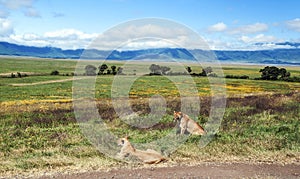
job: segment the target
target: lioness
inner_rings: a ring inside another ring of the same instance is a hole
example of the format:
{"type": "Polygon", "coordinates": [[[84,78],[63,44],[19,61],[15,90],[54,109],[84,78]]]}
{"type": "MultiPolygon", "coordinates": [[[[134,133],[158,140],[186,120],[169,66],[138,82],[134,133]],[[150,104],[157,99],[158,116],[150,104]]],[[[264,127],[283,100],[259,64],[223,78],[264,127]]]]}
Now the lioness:
{"type": "Polygon", "coordinates": [[[178,112],[174,111],[174,120],[178,121],[179,123],[180,130],[180,134],[184,134],[186,131],[191,134],[194,135],[202,135],[206,134],[205,130],[197,123],[193,120],[187,115],[181,112],[178,112]]]}
{"type": "Polygon", "coordinates": [[[118,145],[122,146],[120,153],[118,153],[118,157],[123,158],[129,155],[135,156],[136,157],[144,162],[144,163],[149,164],[156,164],[162,161],[167,160],[161,154],[151,149],[147,149],[146,151],[139,150],[134,148],[131,144],[128,139],[128,137],[126,137],[118,140],[118,145]]]}

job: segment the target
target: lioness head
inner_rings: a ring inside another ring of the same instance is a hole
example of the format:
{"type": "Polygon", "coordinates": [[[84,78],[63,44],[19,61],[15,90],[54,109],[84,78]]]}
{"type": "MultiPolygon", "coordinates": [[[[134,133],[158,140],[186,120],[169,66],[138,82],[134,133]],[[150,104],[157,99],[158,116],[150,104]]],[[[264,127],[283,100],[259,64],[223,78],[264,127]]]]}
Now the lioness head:
{"type": "Polygon", "coordinates": [[[182,118],[182,112],[178,112],[174,111],[174,119],[173,117],[174,121],[178,121],[179,120],[182,118]]]}
{"type": "Polygon", "coordinates": [[[127,135],[126,137],[122,138],[119,139],[117,143],[119,146],[123,146],[127,143],[129,142],[128,137],[127,135]]]}

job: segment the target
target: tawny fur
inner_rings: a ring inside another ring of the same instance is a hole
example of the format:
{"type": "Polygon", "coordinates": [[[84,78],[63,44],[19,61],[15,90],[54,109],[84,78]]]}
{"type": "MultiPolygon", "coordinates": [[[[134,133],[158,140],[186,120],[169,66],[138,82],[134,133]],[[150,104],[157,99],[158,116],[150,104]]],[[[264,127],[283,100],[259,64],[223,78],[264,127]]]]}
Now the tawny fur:
{"type": "Polygon", "coordinates": [[[184,134],[186,131],[191,134],[194,135],[205,135],[206,133],[203,127],[202,127],[196,122],[187,115],[181,112],[178,112],[174,111],[174,120],[178,121],[179,123],[180,130],[180,134],[184,134]]]}
{"type": "Polygon", "coordinates": [[[156,164],[166,160],[160,153],[155,151],[156,150],[148,149],[145,151],[137,149],[134,148],[129,141],[127,137],[123,138],[122,138],[118,141],[118,145],[121,145],[122,147],[120,153],[118,153],[118,157],[123,158],[127,156],[127,155],[131,155],[136,157],[142,161],[147,164],[156,164]]]}

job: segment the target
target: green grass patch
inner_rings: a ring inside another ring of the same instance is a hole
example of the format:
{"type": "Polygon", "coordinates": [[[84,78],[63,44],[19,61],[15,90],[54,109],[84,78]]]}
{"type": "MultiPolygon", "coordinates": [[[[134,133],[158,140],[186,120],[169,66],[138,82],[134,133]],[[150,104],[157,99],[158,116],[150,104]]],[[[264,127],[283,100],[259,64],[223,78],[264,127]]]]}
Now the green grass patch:
{"type": "MultiPolygon", "coordinates": [[[[288,93],[296,90],[300,91],[300,83],[295,83],[280,81],[247,80],[237,79],[226,79],[222,87],[218,84],[210,84],[208,78],[204,77],[174,76],[144,76],[136,77],[131,71],[136,67],[136,73],[142,72],[147,73],[145,71],[151,63],[130,62],[126,65],[129,69],[131,75],[117,77],[112,75],[96,76],[95,97],[99,99],[104,98],[110,98],[113,92],[116,96],[120,90],[132,97],[147,97],[155,95],[160,95],[164,97],[185,96],[195,95],[195,92],[191,89],[195,88],[198,92],[196,95],[205,96],[215,94],[211,89],[218,87],[225,89],[229,96],[250,93],[262,93],[266,92],[279,93],[288,93]],[[123,90],[122,81],[130,85],[129,89],[123,90]]],[[[69,74],[74,73],[77,61],[73,60],[29,59],[31,58],[10,58],[0,57],[1,64],[0,73],[25,72],[32,73],[32,75],[20,78],[0,78],[0,90],[3,91],[0,101],[31,100],[54,99],[72,99],[72,81],[63,81],[54,82],[54,80],[71,80],[72,76],[65,76],[61,75],[57,76],[50,75],[51,71],[57,70],[62,74],[69,74]],[[28,86],[21,86],[24,84],[33,84],[28,86]]],[[[263,66],[246,66],[244,67],[223,65],[223,70],[225,75],[247,75],[252,78],[256,78],[260,76],[259,71],[263,66]]],[[[300,75],[298,67],[287,67],[295,76],[300,75]]],[[[108,66],[116,65],[120,66],[121,62],[107,61],[108,66]]],[[[200,67],[190,65],[197,71],[197,69],[201,71],[200,67]]],[[[174,68],[180,68],[173,64],[174,68]]]]}
{"type": "Polygon", "coordinates": [[[50,74],[52,71],[57,70],[62,74],[66,73],[70,73],[74,72],[74,71],[77,61],[73,60],[56,60],[50,59],[30,58],[20,58],[4,57],[0,57],[1,66],[0,71],[0,73],[10,73],[15,72],[13,73],[20,72],[28,72],[40,74],[50,74]]]}

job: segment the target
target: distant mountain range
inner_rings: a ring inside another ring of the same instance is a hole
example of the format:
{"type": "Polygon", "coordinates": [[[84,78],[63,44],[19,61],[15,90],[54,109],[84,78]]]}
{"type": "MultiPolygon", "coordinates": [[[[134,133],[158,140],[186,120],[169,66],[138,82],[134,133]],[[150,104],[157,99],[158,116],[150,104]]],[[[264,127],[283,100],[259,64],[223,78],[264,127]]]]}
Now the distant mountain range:
{"type": "Polygon", "coordinates": [[[237,63],[247,63],[270,64],[300,65],[300,43],[295,43],[285,42],[278,45],[289,45],[295,47],[291,49],[258,50],[254,51],[220,50],[215,50],[213,55],[210,51],[201,50],[197,49],[191,50],[180,48],[158,48],[137,50],[117,51],[116,50],[112,51],[91,49],[85,50],[86,49],[64,50],[60,48],[50,47],[38,47],[19,45],[6,42],[0,42],[0,55],[19,56],[27,56],[45,58],[80,59],[96,59],[119,60],[153,60],[170,61],[173,59],[179,59],[185,61],[192,61],[196,58],[204,62],[209,62],[212,56],[215,55],[220,62],[237,63]]]}

